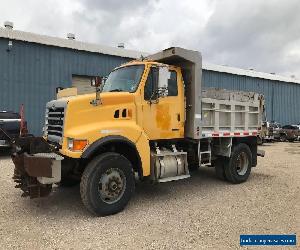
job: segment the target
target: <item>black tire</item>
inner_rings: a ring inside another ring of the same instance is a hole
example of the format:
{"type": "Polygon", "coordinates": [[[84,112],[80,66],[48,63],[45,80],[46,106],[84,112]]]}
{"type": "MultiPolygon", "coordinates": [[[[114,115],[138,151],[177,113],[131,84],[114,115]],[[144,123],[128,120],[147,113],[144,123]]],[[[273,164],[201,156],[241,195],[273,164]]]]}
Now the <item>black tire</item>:
{"type": "Polygon", "coordinates": [[[287,136],[285,134],[281,134],[279,140],[282,142],[286,142],[287,140],[287,136]]]}
{"type": "Polygon", "coordinates": [[[128,159],[118,153],[110,152],[101,154],[91,161],[87,166],[81,178],[80,189],[81,198],[86,208],[92,213],[98,216],[104,216],[117,213],[123,210],[129,201],[134,192],[135,186],[135,182],[132,165],[128,159]],[[109,192],[117,192],[116,196],[118,196],[115,201],[111,201],[108,197],[104,197],[103,193],[107,193],[112,194],[109,192]],[[118,173],[120,178],[116,181],[112,178],[117,178],[111,172],[118,173]],[[113,185],[118,185],[118,189],[112,189],[111,183],[115,183],[113,185]],[[103,188],[104,182],[102,178],[107,182],[110,181],[110,183],[106,183],[104,190],[103,188]],[[102,176],[106,175],[106,179],[102,176]]]}
{"type": "Polygon", "coordinates": [[[225,166],[225,173],[226,179],[230,182],[234,184],[245,182],[248,178],[250,174],[252,165],[252,154],[250,149],[249,146],[243,143],[240,143],[233,148],[230,159],[229,160],[227,166],[225,166]],[[244,165],[241,168],[240,165],[244,165]]]}
{"type": "Polygon", "coordinates": [[[59,185],[63,187],[72,187],[78,185],[80,182],[80,180],[69,177],[63,177],[60,182],[59,185]]]}
{"type": "Polygon", "coordinates": [[[225,170],[225,166],[229,164],[227,164],[229,160],[229,159],[225,157],[219,156],[218,157],[214,162],[215,172],[217,177],[221,180],[226,180],[225,170]]]}
{"type": "Polygon", "coordinates": [[[294,140],[296,139],[290,139],[287,141],[292,142],[296,141],[294,140]]]}

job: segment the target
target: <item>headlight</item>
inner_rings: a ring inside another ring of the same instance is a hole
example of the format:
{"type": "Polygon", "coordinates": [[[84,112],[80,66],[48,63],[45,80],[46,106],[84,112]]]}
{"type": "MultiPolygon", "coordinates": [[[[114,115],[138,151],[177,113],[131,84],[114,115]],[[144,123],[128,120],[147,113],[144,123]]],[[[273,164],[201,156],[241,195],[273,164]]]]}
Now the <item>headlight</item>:
{"type": "Polygon", "coordinates": [[[67,141],[68,148],[69,150],[74,151],[83,151],[86,147],[88,144],[88,140],[84,139],[78,139],[68,138],[68,143],[67,141]]]}

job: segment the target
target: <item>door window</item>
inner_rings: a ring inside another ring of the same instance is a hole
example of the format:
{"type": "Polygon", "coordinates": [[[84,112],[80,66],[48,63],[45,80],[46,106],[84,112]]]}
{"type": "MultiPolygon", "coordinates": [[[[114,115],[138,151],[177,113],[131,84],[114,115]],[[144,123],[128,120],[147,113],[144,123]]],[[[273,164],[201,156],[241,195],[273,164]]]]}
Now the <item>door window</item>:
{"type": "MultiPolygon", "coordinates": [[[[144,92],[144,99],[147,100],[153,99],[152,100],[156,99],[155,92],[154,94],[155,88],[155,83],[157,80],[157,75],[158,73],[157,68],[151,68],[145,85],[144,92]]],[[[170,79],[168,79],[168,96],[178,96],[177,74],[177,72],[175,71],[170,71],[170,79]]]]}
{"type": "Polygon", "coordinates": [[[177,76],[177,75],[176,71],[170,71],[170,79],[168,79],[168,96],[177,96],[178,94],[177,76]]]}
{"type": "Polygon", "coordinates": [[[144,89],[144,100],[148,100],[152,99],[152,100],[156,99],[155,87],[157,80],[158,72],[157,68],[152,67],[149,72],[148,76],[144,89]]]}

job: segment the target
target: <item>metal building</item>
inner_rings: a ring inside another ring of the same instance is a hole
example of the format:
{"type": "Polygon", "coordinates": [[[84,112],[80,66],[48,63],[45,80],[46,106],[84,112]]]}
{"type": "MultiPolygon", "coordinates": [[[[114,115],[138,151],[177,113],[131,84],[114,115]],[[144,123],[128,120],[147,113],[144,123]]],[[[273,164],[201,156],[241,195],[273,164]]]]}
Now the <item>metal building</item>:
{"type": "MultiPolygon", "coordinates": [[[[141,52],[118,48],[85,43],[76,41],[74,34],[68,34],[68,38],[64,39],[35,34],[21,31],[13,30],[12,24],[8,23],[5,28],[0,28],[0,110],[9,110],[18,111],[21,104],[25,104],[25,114],[30,132],[37,135],[41,134],[44,119],[45,103],[54,98],[56,87],[65,87],[76,86],[83,92],[88,91],[90,77],[99,75],[105,76],[115,67],[125,62],[147,54],[141,52]]],[[[300,80],[264,73],[203,63],[203,84],[207,87],[215,87],[238,90],[254,91],[264,94],[266,99],[267,114],[268,120],[275,120],[283,124],[300,122],[300,114],[298,110],[300,106],[300,80]]]]}

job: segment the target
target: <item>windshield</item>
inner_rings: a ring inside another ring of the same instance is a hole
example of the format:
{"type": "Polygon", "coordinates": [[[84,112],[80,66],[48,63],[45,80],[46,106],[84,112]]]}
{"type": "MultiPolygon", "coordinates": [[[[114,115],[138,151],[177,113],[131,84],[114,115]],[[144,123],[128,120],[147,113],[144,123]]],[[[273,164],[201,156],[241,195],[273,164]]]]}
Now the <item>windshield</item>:
{"type": "Polygon", "coordinates": [[[130,66],[119,68],[111,72],[108,77],[104,85],[102,92],[134,92],[137,88],[142,76],[144,69],[144,65],[132,65],[134,66],[130,66]]]}

